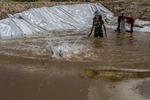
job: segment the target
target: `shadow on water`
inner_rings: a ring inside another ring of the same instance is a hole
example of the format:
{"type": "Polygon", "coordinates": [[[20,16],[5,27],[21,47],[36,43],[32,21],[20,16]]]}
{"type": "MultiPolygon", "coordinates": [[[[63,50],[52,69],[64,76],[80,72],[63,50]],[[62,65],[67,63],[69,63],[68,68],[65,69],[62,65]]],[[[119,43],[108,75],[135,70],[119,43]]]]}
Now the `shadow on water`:
{"type": "Polygon", "coordinates": [[[94,48],[103,48],[103,40],[100,38],[96,38],[94,39],[93,40],[93,45],[92,43],[93,47],[94,48]]]}
{"type": "Polygon", "coordinates": [[[130,35],[126,33],[121,33],[123,34],[116,35],[116,45],[120,46],[126,44],[127,43],[131,45],[132,44],[134,44],[134,36],[130,36],[130,35]]]}
{"type": "Polygon", "coordinates": [[[144,81],[140,81],[137,83],[136,84],[133,88],[134,90],[142,96],[148,99],[150,99],[150,81],[146,80],[144,81]]]}

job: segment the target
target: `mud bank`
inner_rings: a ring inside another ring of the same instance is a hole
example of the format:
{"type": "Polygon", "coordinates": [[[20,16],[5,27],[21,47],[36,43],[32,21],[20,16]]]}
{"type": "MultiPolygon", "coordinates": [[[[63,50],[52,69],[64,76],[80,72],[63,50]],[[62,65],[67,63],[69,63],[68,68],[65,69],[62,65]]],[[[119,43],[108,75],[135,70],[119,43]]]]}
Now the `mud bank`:
{"type": "MultiPolygon", "coordinates": [[[[110,10],[115,13],[116,16],[123,12],[125,13],[125,15],[129,16],[133,16],[135,18],[141,19],[146,21],[149,20],[150,20],[150,4],[149,0],[140,0],[142,1],[138,0],[101,0],[103,1],[99,1],[95,3],[100,3],[104,5],[104,6],[110,10]]],[[[88,2],[54,2],[46,1],[43,1],[39,2],[0,2],[0,19],[3,19],[8,17],[7,14],[12,14],[24,11],[25,10],[27,10],[31,8],[37,8],[41,7],[46,6],[50,7],[56,5],[65,5],[86,3],[90,3],[88,2]]]]}
{"type": "Polygon", "coordinates": [[[81,4],[81,2],[58,2],[44,1],[40,1],[38,2],[0,2],[0,6],[1,4],[0,9],[0,19],[3,19],[8,17],[7,13],[8,14],[13,14],[27,10],[31,8],[39,8],[45,6],[49,7],[59,5],[68,5],[77,4],[81,4]]]}

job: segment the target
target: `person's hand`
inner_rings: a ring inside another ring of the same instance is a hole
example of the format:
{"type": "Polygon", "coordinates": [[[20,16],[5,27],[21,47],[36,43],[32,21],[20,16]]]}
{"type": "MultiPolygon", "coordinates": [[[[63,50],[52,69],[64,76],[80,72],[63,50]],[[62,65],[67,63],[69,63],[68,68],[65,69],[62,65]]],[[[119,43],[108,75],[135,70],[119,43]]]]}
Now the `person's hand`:
{"type": "Polygon", "coordinates": [[[91,33],[87,36],[90,37],[91,33]]]}

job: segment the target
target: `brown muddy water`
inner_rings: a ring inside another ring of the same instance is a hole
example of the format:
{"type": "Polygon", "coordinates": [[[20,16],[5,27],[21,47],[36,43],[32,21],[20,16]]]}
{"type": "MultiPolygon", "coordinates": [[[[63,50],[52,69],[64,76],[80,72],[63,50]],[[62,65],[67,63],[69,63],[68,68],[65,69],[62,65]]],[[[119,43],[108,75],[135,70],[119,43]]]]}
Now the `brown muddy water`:
{"type": "Polygon", "coordinates": [[[108,38],[98,39],[100,38],[87,37],[89,30],[84,31],[76,31],[58,32],[54,32],[46,34],[39,34],[20,38],[10,39],[6,39],[0,40],[0,100],[150,100],[150,37],[150,33],[145,33],[135,32],[133,37],[129,37],[129,34],[121,34],[118,38],[115,32],[111,30],[108,31],[109,36],[108,38]]]}

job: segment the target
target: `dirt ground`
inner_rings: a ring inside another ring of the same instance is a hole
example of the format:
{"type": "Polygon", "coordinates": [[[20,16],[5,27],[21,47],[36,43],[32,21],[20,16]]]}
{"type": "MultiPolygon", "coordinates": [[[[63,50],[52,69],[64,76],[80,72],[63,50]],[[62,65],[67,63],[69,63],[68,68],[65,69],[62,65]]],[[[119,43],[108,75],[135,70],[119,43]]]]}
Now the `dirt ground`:
{"type": "MultiPolygon", "coordinates": [[[[114,15],[120,15],[121,11],[122,12],[126,13],[124,14],[128,16],[133,16],[134,18],[138,18],[144,20],[149,20],[150,22],[150,4],[149,0],[102,0],[95,3],[99,3],[98,2],[102,4],[113,12],[116,14],[114,15]]],[[[8,17],[7,14],[12,14],[16,13],[32,8],[37,8],[45,6],[49,6],[50,8],[50,6],[59,5],[71,4],[88,3],[86,2],[54,2],[48,1],[32,2],[2,2],[1,0],[0,5],[1,5],[0,8],[0,19],[3,19],[8,17]]]]}
{"type": "Polygon", "coordinates": [[[116,14],[114,15],[118,15],[122,12],[126,13],[125,14],[125,15],[135,17],[133,18],[138,18],[144,20],[149,20],[150,22],[150,16],[149,18],[150,14],[150,4],[149,0],[103,0],[105,1],[101,1],[101,2],[104,6],[110,10],[116,14]]]}

